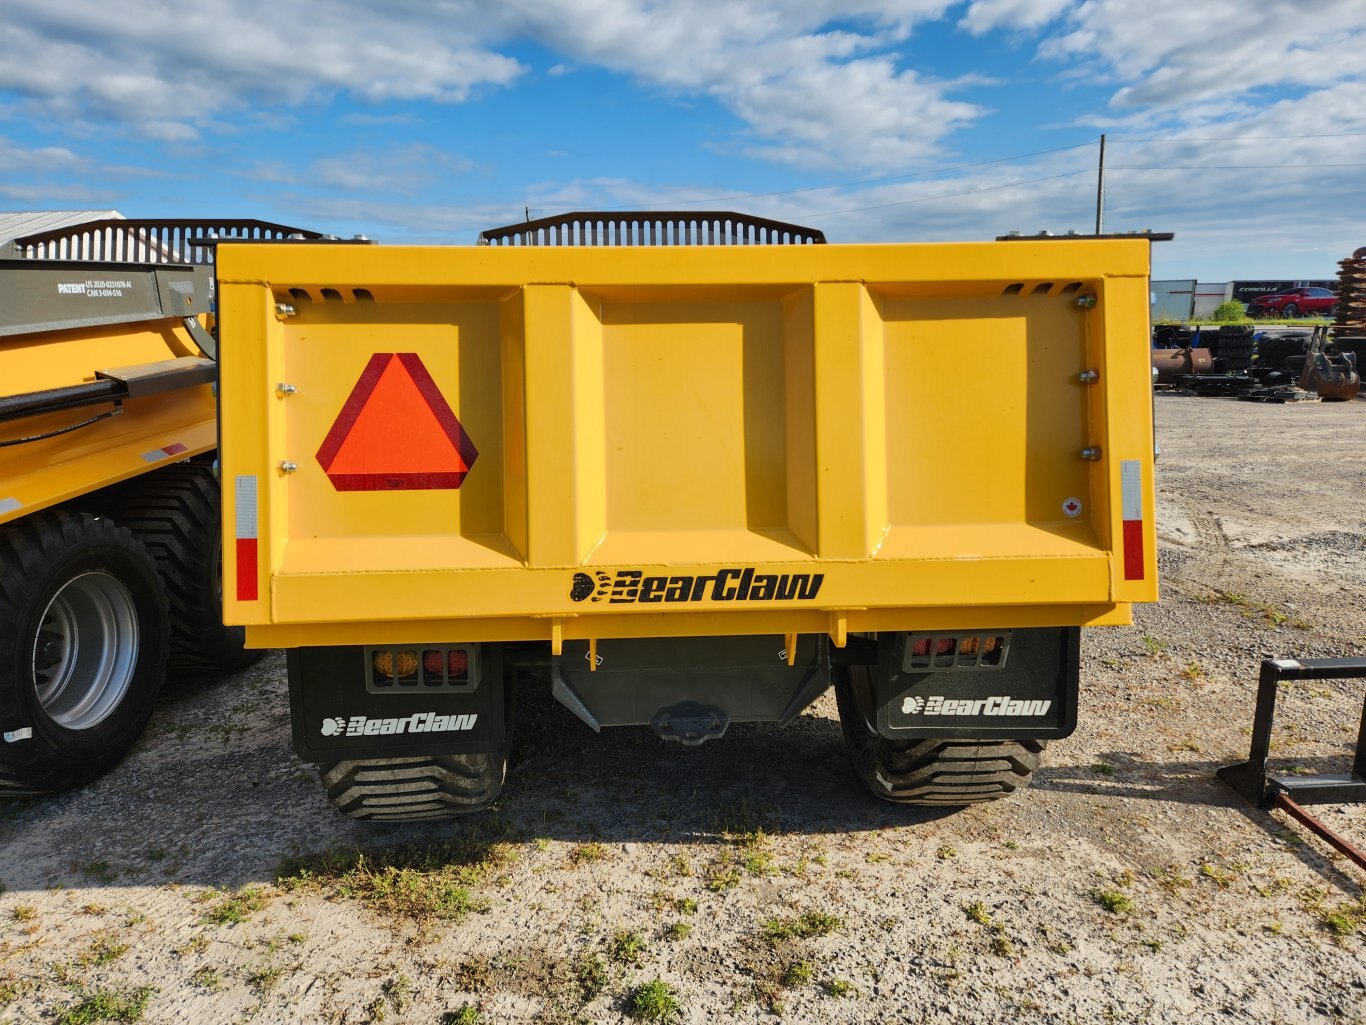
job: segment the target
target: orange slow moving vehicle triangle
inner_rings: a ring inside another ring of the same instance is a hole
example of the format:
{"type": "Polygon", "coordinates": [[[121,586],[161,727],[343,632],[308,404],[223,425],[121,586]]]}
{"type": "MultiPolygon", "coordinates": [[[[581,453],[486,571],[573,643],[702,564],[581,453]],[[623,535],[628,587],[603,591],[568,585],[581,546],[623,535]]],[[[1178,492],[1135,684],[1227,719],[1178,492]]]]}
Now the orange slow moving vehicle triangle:
{"type": "Polygon", "coordinates": [[[370,359],[317,453],[317,459],[337,491],[458,489],[479,454],[418,356],[413,353],[376,353],[370,359]]]}

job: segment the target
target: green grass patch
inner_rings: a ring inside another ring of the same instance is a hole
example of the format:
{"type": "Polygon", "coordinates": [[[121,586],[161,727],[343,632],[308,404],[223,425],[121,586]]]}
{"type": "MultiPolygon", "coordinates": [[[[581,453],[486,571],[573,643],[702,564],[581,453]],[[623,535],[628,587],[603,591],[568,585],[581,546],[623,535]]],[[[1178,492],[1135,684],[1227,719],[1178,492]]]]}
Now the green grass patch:
{"type": "Polygon", "coordinates": [[[213,901],[202,918],[207,924],[234,925],[248,921],[253,913],[262,909],[267,903],[267,893],[262,887],[244,886],[239,891],[223,893],[215,898],[213,895],[219,891],[209,891],[205,898],[213,901]]]}
{"type": "Polygon", "coordinates": [[[771,942],[792,939],[805,939],[828,935],[843,928],[844,923],[841,918],[827,913],[811,911],[795,917],[776,917],[767,919],[759,923],[763,937],[771,942]]]}
{"type": "Polygon", "coordinates": [[[1104,910],[1112,914],[1125,914],[1133,912],[1136,908],[1136,904],[1131,897],[1119,890],[1102,888],[1098,888],[1091,891],[1090,895],[1093,901],[1104,910]]]}
{"type": "Polygon", "coordinates": [[[470,894],[470,887],[483,883],[515,861],[515,849],[507,843],[462,838],[446,841],[369,850],[355,849],[332,851],[307,858],[291,859],[280,866],[277,883],[287,890],[313,890],[357,901],[369,909],[392,918],[419,920],[437,919],[457,920],[484,905],[470,894]]]}
{"type": "Polygon", "coordinates": [[[477,1007],[466,1003],[456,1010],[445,1013],[440,1020],[442,1025],[480,1025],[485,1020],[477,1007]]]}
{"type": "Polygon", "coordinates": [[[693,928],[691,924],[683,921],[676,921],[667,928],[665,934],[668,939],[675,941],[680,941],[686,939],[691,933],[693,928]]]}
{"type": "Polygon", "coordinates": [[[147,986],[129,990],[102,990],[83,995],[77,1003],[60,1011],[56,1018],[58,1025],[92,1025],[99,1022],[134,1023],[142,1020],[154,987],[147,986]]]}
{"type": "Polygon", "coordinates": [[[639,932],[629,931],[619,931],[613,936],[609,949],[611,960],[619,964],[628,965],[638,965],[647,947],[645,939],[639,932]]]}
{"type": "Polygon", "coordinates": [[[784,970],[781,977],[781,984],[786,988],[795,988],[809,984],[814,976],[814,969],[810,962],[802,960],[794,962],[788,965],[784,970]]]}
{"type": "Polygon", "coordinates": [[[96,937],[90,945],[78,959],[79,963],[84,966],[100,966],[110,963],[123,955],[129,949],[129,945],[115,942],[111,937],[104,935],[96,937]]]}
{"type": "Polygon", "coordinates": [[[681,1014],[681,1006],[676,993],[671,986],[659,979],[655,979],[635,988],[627,998],[626,1009],[628,1016],[636,1021],[651,1023],[666,1023],[676,1020],[681,1014]]]}

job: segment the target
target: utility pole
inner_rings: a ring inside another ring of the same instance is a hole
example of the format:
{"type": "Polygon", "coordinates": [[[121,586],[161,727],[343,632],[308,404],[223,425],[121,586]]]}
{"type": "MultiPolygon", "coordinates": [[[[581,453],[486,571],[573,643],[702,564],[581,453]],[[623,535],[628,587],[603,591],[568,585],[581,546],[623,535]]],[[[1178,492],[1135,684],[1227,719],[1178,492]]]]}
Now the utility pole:
{"type": "Polygon", "coordinates": [[[1104,175],[1105,141],[1106,137],[1103,133],[1100,137],[1096,208],[1095,232],[1096,236],[1102,234],[1104,197],[1104,175]]]}

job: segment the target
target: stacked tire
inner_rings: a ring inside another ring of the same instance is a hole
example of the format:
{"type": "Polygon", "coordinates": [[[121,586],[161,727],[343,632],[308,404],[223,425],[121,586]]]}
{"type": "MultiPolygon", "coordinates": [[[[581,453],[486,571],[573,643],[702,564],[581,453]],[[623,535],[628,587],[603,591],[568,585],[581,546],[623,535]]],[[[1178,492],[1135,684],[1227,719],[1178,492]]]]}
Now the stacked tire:
{"type": "Polygon", "coordinates": [[[1257,355],[1257,344],[1251,325],[1224,325],[1219,328],[1216,357],[1222,362],[1223,373],[1243,374],[1250,370],[1257,355]]]}

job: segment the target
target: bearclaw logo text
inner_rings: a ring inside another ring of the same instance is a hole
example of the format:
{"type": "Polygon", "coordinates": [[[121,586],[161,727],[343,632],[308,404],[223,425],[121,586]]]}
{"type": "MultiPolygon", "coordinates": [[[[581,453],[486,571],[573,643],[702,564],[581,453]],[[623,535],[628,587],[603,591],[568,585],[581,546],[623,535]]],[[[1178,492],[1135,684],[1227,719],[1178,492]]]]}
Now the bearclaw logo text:
{"type": "Polygon", "coordinates": [[[593,575],[582,572],[574,573],[570,596],[573,601],[606,601],[610,604],[754,601],[810,601],[815,599],[823,583],[824,574],[760,574],[752,567],[721,568],[715,574],[696,576],[647,576],[639,570],[617,570],[614,576],[600,570],[593,575]]]}

